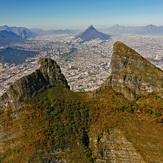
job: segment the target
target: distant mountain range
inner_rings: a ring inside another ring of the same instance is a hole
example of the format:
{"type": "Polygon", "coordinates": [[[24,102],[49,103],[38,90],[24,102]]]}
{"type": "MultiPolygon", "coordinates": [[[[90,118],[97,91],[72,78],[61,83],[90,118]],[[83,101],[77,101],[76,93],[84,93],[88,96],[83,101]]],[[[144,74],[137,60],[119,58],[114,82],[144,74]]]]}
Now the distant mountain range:
{"type": "Polygon", "coordinates": [[[102,40],[106,40],[110,38],[110,35],[107,35],[101,32],[100,32],[97,30],[91,25],[92,26],[88,26],[90,27],[83,32],[75,37],[75,39],[78,39],[79,38],[83,40],[84,41],[89,41],[94,39],[98,39],[98,38],[102,40]]]}
{"type": "Polygon", "coordinates": [[[2,26],[0,26],[0,31],[5,31],[12,32],[24,39],[29,38],[35,36],[35,34],[28,29],[24,27],[14,27],[16,26],[10,27],[6,25],[2,26]]]}
{"type": "MultiPolygon", "coordinates": [[[[79,34],[79,38],[82,34],[84,39],[85,36],[83,35],[89,34],[89,36],[92,35],[97,34],[95,35],[100,35],[99,38],[100,36],[103,40],[104,39],[109,37],[104,34],[98,34],[101,33],[91,25],[87,30],[80,34],[81,30],[65,29],[61,30],[45,30],[38,28],[26,29],[28,28],[22,27],[18,27],[12,26],[10,27],[6,25],[2,26],[0,26],[0,31],[4,31],[12,32],[24,39],[37,36],[40,35],[60,34],[70,34],[74,35],[79,34]]],[[[108,28],[102,29],[99,30],[102,31],[102,32],[110,34],[128,34],[126,33],[133,34],[163,34],[163,26],[150,25],[144,26],[125,26],[117,24],[108,28]]]]}
{"type": "Polygon", "coordinates": [[[3,63],[7,63],[5,62],[10,63],[20,64],[24,62],[27,58],[35,56],[37,54],[39,54],[37,52],[29,51],[20,50],[11,48],[8,47],[8,48],[1,50],[0,51],[0,62],[3,63]]]}
{"type": "Polygon", "coordinates": [[[103,30],[103,31],[108,33],[111,34],[128,34],[126,33],[131,34],[163,34],[163,26],[150,25],[144,26],[123,26],[118,24],[116,25],[115,25],[103,30]]]}
{"type": "Polygon", "coordinates": [[[123,26],[118,24],[116,25],[115,25],[105,29],[101,29],[102,32],[100,32],[91,25],[89,28],[84,31],[85,32],[79,33],[82,31],[78,30],[67,29],[63,30],[44,30],[37,28],[30,29],[30,30],[24,27],[14,27],[16,26],[10,27],[6,25],[2,26],[0,26],[0,46],[7,45],[14,42],[21,42],[28,38],[37,36],[42,35],[64,34],[78,35],[74,38],[76,39],[80,39],[79,38],[84,42],[85,41],[90,41],[90,40],[99,38],[100,39],[105,40],[109,39],[111,34],[113,35],[116,34],[150,34],[162,35],[163,33],[163,26],[150,25],[144,26],[123,26]],[[103,34],[106,33],[108,34],[103,34]]]}

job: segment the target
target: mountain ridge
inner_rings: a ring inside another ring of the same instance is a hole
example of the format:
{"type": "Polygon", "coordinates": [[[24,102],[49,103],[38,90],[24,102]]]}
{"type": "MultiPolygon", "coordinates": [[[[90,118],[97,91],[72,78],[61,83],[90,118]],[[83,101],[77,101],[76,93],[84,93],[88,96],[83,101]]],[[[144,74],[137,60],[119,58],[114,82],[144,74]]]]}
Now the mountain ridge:
{"type": "Polygon", "coordinates": [[[117,24],[115,25],[114,25],[108,28],[103,30],[104,31],[108,33],[115,34],[163,34],[163,26],[158,26],[150,24],[151,25],[141,26],[125,26],[117,24]]]}
{"type": "Polygon", "coordinates": [[[10,27],[6,25],[2,26],[0,26],[0,31],[5,31],[3,30],[10,32],[12,32],[19,36],[23,39],[26,39],[34,36],[34,33],[32,32],[28,29],[24,27],[20,27],[12,26],[10,27]]]}
{"type": "MultiPolygon", "coordinates": [[[[30,75],[24,77],[13,83],[9,89],[0,99],[1,104],[0,117],[0,158],[4,163],[13,162],[17,163],[36,162],[89,162],[91,163],[98,162],[163,162],[162,149],[162,128],[163,102],[161,98],[154,93],[150,94],[146,94],[132,101],[125,98],[125,92],[121,89],[117,90],[114,83],[123,88],[124,81],[128,84],[137,83],[135,75],[140,76],[140,72],[144,67],[145,73],[151,68],[156,70],[156,66],[153,66],[132,49],[120,42],[116,42],[114,45],[112,60],[112,71],[111,75],[101,87],[99,91],[92,97],[92,92],[83,93],[70,91],[67,81],[56,62],[49,58],[43,58],[39,60],[40,68],[30,75]],[[135,69],[135,74],[132,65],[141,69],[135,69]],[[115,77],[120,77],[120,81],[115,77]],[[125,74],[130,76],[129,76],[124,77],[125,74]],[[134,65],[136,63],[139,65],[134,65]]],[[[156,76],[163,72],[157,69],[156,76]]]]}

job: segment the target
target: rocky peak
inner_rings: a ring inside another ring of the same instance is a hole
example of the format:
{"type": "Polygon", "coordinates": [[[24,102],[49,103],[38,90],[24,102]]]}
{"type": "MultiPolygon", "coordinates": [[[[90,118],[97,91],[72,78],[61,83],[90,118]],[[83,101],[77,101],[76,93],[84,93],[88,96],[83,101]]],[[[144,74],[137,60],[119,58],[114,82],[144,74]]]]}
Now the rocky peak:
{"type": "MultiPolygon", "coordinates": [[[[113,53],[111,63],[111,69],[112,69],[111,73],[113,74],[122,72],[126,71],[128,73],[136,73],[140,74],[141,73],[145,73],[149,71],[150,72],[155,70],[159,68],[157,68],[152,64],[145,59],[139,54],[134,50],[130,48],[121,42],[119,42],[119,41],[115,43],[113,49],[113,53]]],[[[157,73],[161,72],[159,71],[155,72],[157,73]]],[[[153,73],[155,73],[154,71],[153,73]]]]}
{"type": "Polygon", "coordinates": [[[114,45],[113,49],[113,53],[111,61],[111,75],[106,81],[103,85],[104,87],[111,86],[112,86],[115,91],[123,93],[125,97],[131,100],[133,100],[138,96],[145,95],[149,93],[154,92],[158,94],[156,95],[163,96],[163,71],[155,66],[144,58],[134,50],[130,48],[121,42],[117,41],[114,45]]]}
{"type": "Polygon", "coordinates": [[[65,83],[63,84],[67,85],[67,82],[65,78],[61,72],[61,70],[58,64],[53,60],[49,58],[41,58],[39,61],[40,68],[39,69],[43,76],[45,80],[49,82],[49,84],[51,84],[55,83],[60,84],[58,85],[65,83]]]}
{"type": "Polygon", "coordinates": [[[91,29],[96,30],[93,25],[90,25],[87,30],[91,29]]]}
{"type": "Polygon", "coordinates": [[[3,94],[0,98],[0,106],[2,106],[2,108],[11,105],[9,104],[13,104],[18,105],[19,101],[21,101],[30,98],[33,94],[34,92],[39,90],[45,86],[47,86],[50,84],[54,86],[58,85],[62,85],[68,88],[69,88],[67,81],[63,74],[62,74],[59,66],[56,62],[49,58],[41,58],[39,62],[40,68],[31,74],[20,79],[13,83],[9,88],[7,92],[3,94]]]}
{"type": "Polygon", "coordinates": [[[81,39],[85,42],[85,41],[89,41],[95,39],[107,40],[110,39],[110,35],[107,35],[103,33],[98,31],[98,30],[93,27],[93,25],[92,25],[88,27],[85,31],[80,34],[76,36],[76,39],[80,38],[81,39]]]}

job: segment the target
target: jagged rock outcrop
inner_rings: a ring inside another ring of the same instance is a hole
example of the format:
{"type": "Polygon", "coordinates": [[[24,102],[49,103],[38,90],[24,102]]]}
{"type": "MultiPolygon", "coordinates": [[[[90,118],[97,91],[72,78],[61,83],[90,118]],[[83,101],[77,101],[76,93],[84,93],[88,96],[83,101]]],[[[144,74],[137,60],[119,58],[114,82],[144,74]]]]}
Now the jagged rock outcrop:
{"type": "Polygon", "coordinates": [[[112,58],[111,61],[111,75],[105,82],[102,86],[104,88],[111,86],[114,90],[123,94],[128,99],[133,100],[138,96],[145,95],[149,93],[153,92],[157,93],[158,96],[162,96],[163,98],[163,71],[155,66],[151,63],[145,59],[135,51],[124,44],[120,42],[116,42],[114,45],[112,58]]]}
{"type": "Polygon", "coordinates": [[[50,84],[54,86],[59,85],[63,85],[68,88],[69,88],[67,81],[63,74],[62,74],[59,66],[56,62],[49,58],[41,58],[39,61],[40,68],[31,74],[20,79],[13,83],[9,88],[7,92],[3,94],[0,98],[0,106],[3,108],[9,106],[12,104],[18,105],[20,101],[24,101],[26,99],[30,98],[34,92],[39,90],[45,86],[47,86],[50,84]]]}

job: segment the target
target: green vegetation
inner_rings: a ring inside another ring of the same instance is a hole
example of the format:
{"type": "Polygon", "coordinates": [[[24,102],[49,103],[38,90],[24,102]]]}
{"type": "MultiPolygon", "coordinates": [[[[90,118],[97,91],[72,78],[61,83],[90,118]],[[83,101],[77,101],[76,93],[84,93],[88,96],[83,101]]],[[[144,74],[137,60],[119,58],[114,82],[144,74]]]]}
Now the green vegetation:
{"type": "Polygon", "coordinates": [[[9,110],[5,112],[1,112],[0,116],[4,131],[8,134],[3,137],[5,144],[3,148],[6,151],[1,153],[0,158],[4,162],[27,162],[27,160],[34,162],[43,161],[48,162],[49,160],[60,159],[65,159],[71,162],[93,162],[97,158],[93,156],[92,149],[89,145],[89,134],[96,134],[96,132],[101,132],[101,130],[109,128],[119,128],[133,145],[145,160],[148,161],[155,159],[157,160],[162,159],[161,152],[161,147],[157,145],[161,140],[161,133],[160,129],[162,125],[163,103],[161,99],[154,94],[150,94],[146,96],[140,97],[136,100],[131,102],[124,98],[124,96],[120,93],[115,92],[112,88],[109,87],[99,92],[96,97],[90,98],[88,93],[76,93],[62,86],[55,86],[50,85],[41,89],[33,94],[32,98],[27,101],[24,101],[24,106],[18,110],[9,110]],[[148,125],[152,126],[152,132],[155,132],[155,138],[150,134],[148,125]],[[90,131],[92,126],[99,126],[94,132],[90,131]],[[156,141],[155,145],[149,145],[150,141],[156,141]],[[152,156],[151,150],[157,150],[152,156]],[[140,129],[142,126],[144,133],[140,129]],[[133,124],[132,128],[129,124],[133,124]],[[145,144],[144,148],[141,144],[145,144]],[[150,152],[150,158],[148,155],[150,152]],[[156,152],[158,155],[156,158],[156,152]]]}
{"type": "Polygon", "coordinates": [[[104,130],[115,128],[120,129],[125,136],[133,145],[137,151],[142,157],[146,162],[162,162],[163,160],[162,152],[163,148],[163,140],[162,136],[163,132],[162,128],[163,126],[163,100],[155,94],[149,94],[145,96],[140,97],[134,101],[129,101],[124,98],[122,94],[118,93],[118,95],[113,89],[109,87],[97,94],[97,96],[91,99],[95,107],[94,109],[89,112],[93,115],[91,126],[91,128],[95,128],[91,134],[98,135],[104,130]]]}
{"type": "MultiPolygon", "coordinates": [[[[91,118],[89,118],[89,111],[91,107],[88,104],[85,99],[85,95],[81,93],[75,93],[64,87],[58,86],[56,87],[48,88],[44,87],[43,89],[38,92],[34,94],[30,101],[27,102],[27,105],[16,111],[11,110],[3,115],[3,124],[6,132],[12,132],[18,137],[9,139],[9,141],[5,141],[5,146],[11,146],[12,144],[16,144],[13,148],[6,151],[0,158],[6,162],[21,162],[26,161],[26,159],[35,159],[35,155],[40,158],[40,152],[47,153],[47,151],[60,150],[66,149],[68,150],[75,147],[82,146],[86,152],[82,153],[85,155],[85,159],[87,159],[89,155],[89,148],[88,146],[89,142],[88,135],[91,118]],[[22,115],[18,119],[14,119],[11,115],[18,115],[20,114],[22,115]],[[21,139],[21,143],[16,143],[21,139]],[[25,152],[28,155],[24,155],[25,152]],[[12,157],[16,155],[18,157],[12,157]]],[[[7,137],[10,138],[9,134],[7,137]]]]}

